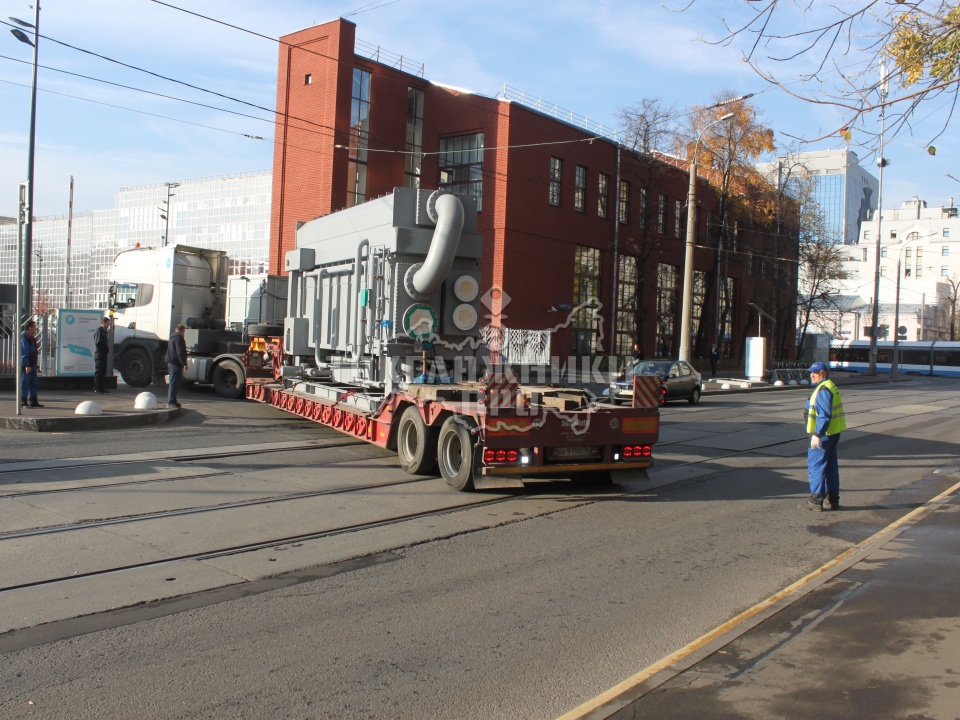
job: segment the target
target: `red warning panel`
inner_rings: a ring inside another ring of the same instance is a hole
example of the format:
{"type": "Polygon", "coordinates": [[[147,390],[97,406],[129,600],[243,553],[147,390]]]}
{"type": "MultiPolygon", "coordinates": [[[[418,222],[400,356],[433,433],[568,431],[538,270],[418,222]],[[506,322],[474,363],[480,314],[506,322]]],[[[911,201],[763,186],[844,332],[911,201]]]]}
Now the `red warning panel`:
{"type": "Polygon", "coordinates": [[[516,407],[519,394],[519,384],[515,376],[511,374],[498,374],[486,377],[485,382],[483,402],[490,411],[494,412],[499,409],[516,407]]]}
{"type": "Polygon", "coordinates": [[[633,402],[633,407],[655,408],[660,406],[660,393],[661,381],[658,376],[642,375],[634,375],[633,402]]]}

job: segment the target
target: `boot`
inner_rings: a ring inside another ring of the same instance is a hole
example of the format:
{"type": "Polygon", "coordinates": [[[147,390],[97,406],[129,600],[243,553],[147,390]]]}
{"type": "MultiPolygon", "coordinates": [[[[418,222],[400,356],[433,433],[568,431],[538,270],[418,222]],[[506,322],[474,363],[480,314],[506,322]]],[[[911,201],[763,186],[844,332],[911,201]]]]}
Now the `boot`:
{"type": "Polygon", "coordinates": [[[816,512],[823,512],[823,504],[824,498],[821,496],[812,494],[806,502],[799,505],[798,507],[816,512]]]}
{"type": "Polygon", "coordinates": [[[37,398],[35,397],[31,399],[29,406],[31,408],[41,408],[45,407],[45,406],[39,403],[37,398]]]}
{"type": "Polygon", "coordinates": [[[28,403],[26,397],[21,397],[21,407],[28,407],[28,403]]]}
{"type": "Polygon", "coordinates": [[[826,510],[837,511],[841,509],[839,498],[839,491],[834,493],[828,493],[827,499],[824,507],[826,510]]]}

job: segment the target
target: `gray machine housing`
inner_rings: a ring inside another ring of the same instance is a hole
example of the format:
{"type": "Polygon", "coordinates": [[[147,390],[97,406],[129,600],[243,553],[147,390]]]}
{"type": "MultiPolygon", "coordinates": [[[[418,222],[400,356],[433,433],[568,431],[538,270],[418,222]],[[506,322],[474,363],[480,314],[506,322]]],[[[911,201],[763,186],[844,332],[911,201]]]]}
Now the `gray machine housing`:
{"type": "Polygon", "coordinates": [[[422,375],[449,372],[458,359],[473,359],[479,332],[482,238],[477,234],[474,198],[411,188],[395,188],[391,194],[307,223],[297,229],[296,248],[285,255],[285,271],[289,276],[287,316],[284,323],[284,352],[294,360],[291,375],[357,385],[389,393],[422,375]]]}

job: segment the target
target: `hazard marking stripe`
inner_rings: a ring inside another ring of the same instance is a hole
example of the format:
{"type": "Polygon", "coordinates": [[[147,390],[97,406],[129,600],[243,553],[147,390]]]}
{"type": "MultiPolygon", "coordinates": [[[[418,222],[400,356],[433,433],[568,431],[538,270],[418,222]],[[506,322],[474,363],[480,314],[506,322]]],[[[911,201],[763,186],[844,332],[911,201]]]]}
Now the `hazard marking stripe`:
{"type": "Polygon", "coordinates": [[[634,391],[635,405],[639,407],[659,407],[660,401],[660,378],[656,376],[646,376],[636,375],[634,378],[634,391]]]}

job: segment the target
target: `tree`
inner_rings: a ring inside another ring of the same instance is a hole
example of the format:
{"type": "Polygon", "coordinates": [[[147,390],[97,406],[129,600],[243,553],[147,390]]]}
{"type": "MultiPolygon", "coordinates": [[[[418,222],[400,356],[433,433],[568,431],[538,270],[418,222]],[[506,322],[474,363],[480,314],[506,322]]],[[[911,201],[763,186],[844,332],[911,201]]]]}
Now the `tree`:
{"type": "MultiPolygon", "coordinates": [[[[734,250],[731,238],[732,217],[750,222],[767,222],[769,205],[761,200],[770,194],[770,183],[758,173],[755,166],[761,155],[775,150],[773,130],[763,125],[755,108],[733,90],[725,89],[715,95],[715,102],[708,107],[695,106],[687,116],[687,127],[675,135],[676,154],[691,158],[699,137],[698,175],[706,177],[719,196],[719,207],[715,223],[708,230],[708,243],[714,250],[714,273],[707,278],[703,304],[711,300],[719,310],[716,323],[721,332],[731,311],[732,299],[728,295],[726,283],[719,282],[724,251],[734,250]],[[721,122],[716,120],[732,113],[731,119],[721,122]]],[[[705,324],[701,317],[694,345],[694,354],[702,357],[707,338],[705,324]]],[[[688,208],[688,223],[692,217],[688,208]]],[[[716,338],[719,347],[722,338],[716,338]]]]}
{"type": "MultiPolygon", "coordinates": [[[[909,126],[911,119],[921,106],[956,105],[960,80],[960,3],[956,0],[852,0],[842,3],[787,0],[740,0],[732,18],[721,18],[725,32],[715,43],[726,45],[745,40],[744,58],[763,79],[799,99],[840,108],[845,123],[829,135],[840,130],[849,141],[850,131],[861,117],[882,105],[890,108],[890,136],[909,126]],[[881,62],[893,62],[889,75],[883,79],[877,71],[881,62]],[[900,90],[891,98],[887,98],[885,80],[892,81],[900,90]]],[[[680,11],[689,11],[698,1],[692,0],[680,11]]]]}
{"type": "Polygon", "coordinates": [[[950,290],[949,295],[943,298],[943,302],[946,306],[950,315],[950,341],[955,341],[958,329],[957,324],[957,309],[960,292],[960,278],[956,273],[951,277],[946,277],[941,280],[942,284],[949,286],[950,290]]]}
{"type": "Polygon", "coordinates": [[[796,351],[799,358],[811,321],[811,317],[815,308],[832,305],[832,298],[839,294],[841,281],[848,277],[842,266],[843,256],[842,245],[833,244],[821,236],[801,239],[800,250],[799,285],[798,300],[800,327],[800,336],[796,351]]]}
{"type": "MultiPolygon", "coordinates": [[[[645,337],[644,328],[648,316],[645,291],[648,277],[656,278],[657,263],[649,261],[661,252],[659,240],[651,236],[653,204],[652,199],[658,190],[657,181],[660,176],[656,171],[663,163],[657,158],[662,149],[672,147],[674,143],[678,113],[675,106],[667,105],[659,98],[643,98],[630,107],[620,107],[618,114],[624,139],[624,144],[634,152],[636,162],[622,165],[624,176],[630,176],[641,193],[646,193],[646,202],[642,203],[640,221],[622,239],[621,248],[623,253],[635,258],[634,299],[635,304],[634,319],[635,336],[634,342],[638,344],[642,356],[647,358],[650,354],[644,344],[645,337]]],[[[619,267],[613,271],[619,274],[619,267]]]]}

